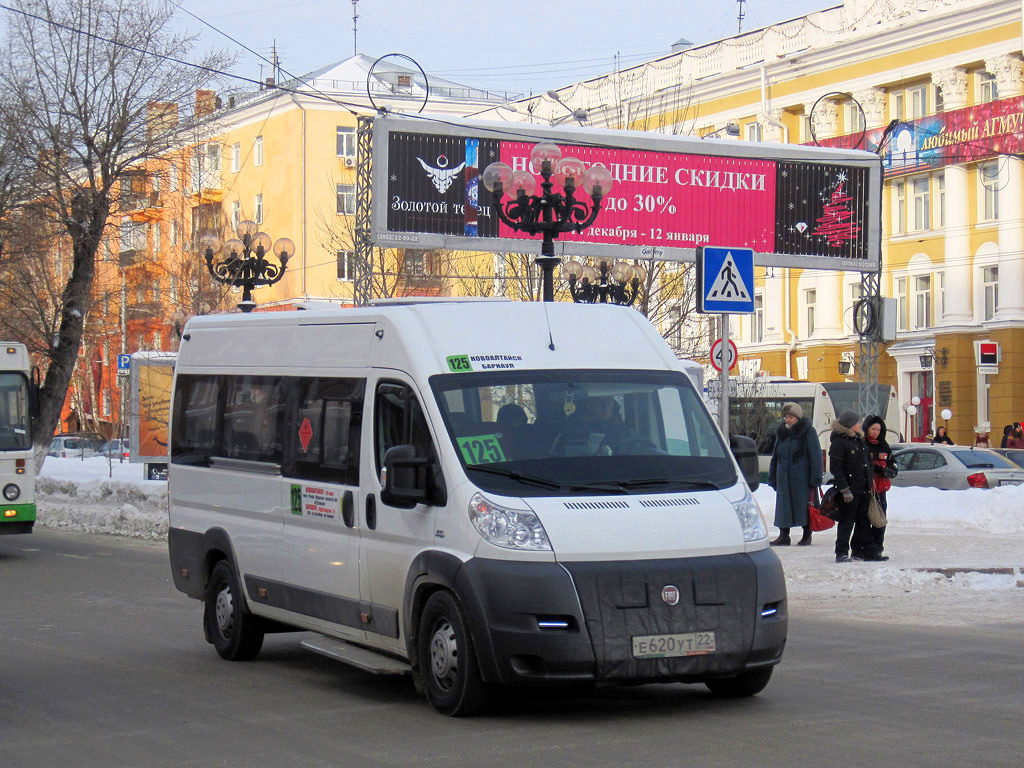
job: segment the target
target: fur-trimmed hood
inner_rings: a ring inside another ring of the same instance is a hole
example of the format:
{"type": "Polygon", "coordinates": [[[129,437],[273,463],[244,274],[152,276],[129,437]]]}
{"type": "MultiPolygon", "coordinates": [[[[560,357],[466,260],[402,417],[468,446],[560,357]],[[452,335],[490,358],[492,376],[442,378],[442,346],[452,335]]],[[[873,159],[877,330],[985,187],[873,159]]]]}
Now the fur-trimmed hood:
{"type": "Polygon", "coordinates": [[[880,416],[874,415],[870,415],[862,423],[863,435],[867,438],[868,431],[873,424],[878,424],[882,427],[878,438],[879,443],[887,443],[887,429],[884,421],[880,416]]]}
{"type": "Polygon", "coordinates": [[[859,431],[855,431],[842,425],[838,420],[833,420],[831,427],[832,431],[831,440],[835,440],[839,437],[845,437],[857,439],[863,439],[863,433],[859,431]]]}
{"type": "Polygon", "coordinates": [[[788,429],[784,421],[777,427],[776,434],[776,439],[781,440],[788,434],[795,438],[800,438],[804,436],[811,427],[811,422],[809,418],[805,416],[799,419],[788,429]]]}

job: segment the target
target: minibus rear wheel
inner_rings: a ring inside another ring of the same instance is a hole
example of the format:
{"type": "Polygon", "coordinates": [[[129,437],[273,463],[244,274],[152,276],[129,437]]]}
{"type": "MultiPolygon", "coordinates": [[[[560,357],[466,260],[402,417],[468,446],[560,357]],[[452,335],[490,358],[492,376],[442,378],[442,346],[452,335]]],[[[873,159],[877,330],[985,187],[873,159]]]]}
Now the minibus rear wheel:
{"type": "Polygon", "coordinates": [[[704,683],[714,695],[725,698],[737,698],[753,696],[762,691],[767,685],[772,675],[773,667],[765,667],[744,672],[734,677],[708,680],[704,683]]]}
{"type": "Polygon", "coordinates": [[[226,660],[235,661],[251,660],[260,652],[265,634],[259,620],[245,609],[243,596],[234,569],[227,560],[221,560],[213,568],[204,599],[204,619],[206,634],[221,657],[226,660]]]}
{"type": "Polygon", "coordinates": [[[466,716],[480,711],[485,704],[487,691],[481,677],[475,652],[463,611],[454,596],[449,592],[441,590],[431,595],[425,604],[419,625],[418,652],[421,679],[428,700],[438,713],[453,716],[466,716]]]}

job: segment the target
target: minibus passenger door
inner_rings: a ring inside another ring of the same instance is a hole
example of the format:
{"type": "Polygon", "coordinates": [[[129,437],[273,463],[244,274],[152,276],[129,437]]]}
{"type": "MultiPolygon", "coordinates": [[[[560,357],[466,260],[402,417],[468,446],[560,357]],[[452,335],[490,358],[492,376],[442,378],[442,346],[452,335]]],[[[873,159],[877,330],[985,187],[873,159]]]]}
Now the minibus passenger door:
{"type": "Polygon", "coordinates": [[[287,443],[283,472],[289,495],[289,513],[285,515],[282,561],[288,609],[307,618],[328,622],[331,630],[355,639],[365,639],[366,634],[359,589],[359,546],[360,524],[356,511],[361,500],[359,488],[361,435],[366,381],[362,378],[324,378],[304,377],[296,380],[290,404],[290,437],[287,443]]]}
{"type": "Polygon", "coordinates": [[[363,506],[364,529],[361,536],[361,552],[364,601],[369,602],[381,641],[404,652],[404,643],[399,638],[399,610],[403,604],[406,577],[414,557],[434,541],[436,506],[444,494],[433,437],[416,392],[409,384],[392,379],[377,382],[374,399],[373,440],[366,447],[366,465],[372,474],[365,486],[370,493],[363,506]],[[389,493],[380,480],[385,464],[392,475],[391,487],[396,479],[406,488],[410,482],[408,478],[425,478],[426,497],[418,502],[407,493],[389,493]]]}

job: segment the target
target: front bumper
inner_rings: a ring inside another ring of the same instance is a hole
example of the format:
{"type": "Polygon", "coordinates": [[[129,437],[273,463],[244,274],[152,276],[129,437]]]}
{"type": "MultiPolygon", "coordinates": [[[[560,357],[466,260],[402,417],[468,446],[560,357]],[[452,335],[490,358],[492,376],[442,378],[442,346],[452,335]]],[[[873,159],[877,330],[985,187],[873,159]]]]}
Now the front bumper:
{"type": "Polygon", "coordinates": [[[466,609],[485,681],[505,683],[591,681],[600,683],[693,682],[737,674],[745,670],[779,663],[784,649],[788,622],[784,576],[779,559],[770,549],[752,553],[689,558],[604,562],[528,563],[474,559],[464,564],[456,578],[456,587],[466,609]],[[696,656],[637,660],[632,654],[633,636],[715,631],[716,653],[696,656]],[[662,598],[663,588],[672,585],[678,589],[679,603],[670,606],[662,598]]]}

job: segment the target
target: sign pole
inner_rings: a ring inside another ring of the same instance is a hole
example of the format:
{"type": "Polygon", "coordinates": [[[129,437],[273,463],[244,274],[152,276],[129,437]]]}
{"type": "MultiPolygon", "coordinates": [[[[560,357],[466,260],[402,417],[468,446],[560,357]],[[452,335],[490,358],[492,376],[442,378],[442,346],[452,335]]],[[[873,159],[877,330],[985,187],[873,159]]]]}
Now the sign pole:
{"type": "Polygon", "coordinates": [[[720,375],[719,413],[721,431],[728,443],[729,437],[729,377],[730,363],[729,314],[723,312],[721,316],[722,336],[722,361],[720,375]]]}

